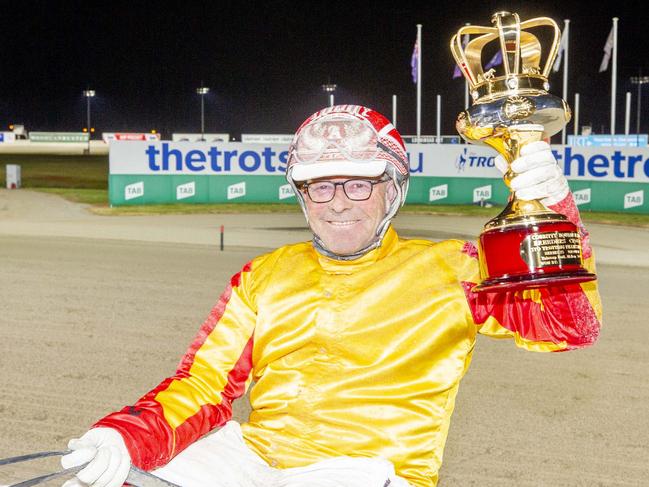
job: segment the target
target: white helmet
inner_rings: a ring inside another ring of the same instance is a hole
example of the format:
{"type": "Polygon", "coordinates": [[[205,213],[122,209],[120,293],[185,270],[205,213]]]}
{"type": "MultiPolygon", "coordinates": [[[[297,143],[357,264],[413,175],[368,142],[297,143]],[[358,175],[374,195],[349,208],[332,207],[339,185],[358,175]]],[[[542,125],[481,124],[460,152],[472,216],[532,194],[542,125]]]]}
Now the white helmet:
{"type": "Polygon", "coordinates": [[[409,168],[405,146],[399,133],[386,117],[369,108],[353,105],[339,105],[326,108],[315,113],[306,119],[297,131],[289,149],[286,176],[293,188],[308,222],[303,194],[298,190],[299,183],[312,179],[337,176],[376,177],[385,173],[390,177],[397,192],[397,196],[391,204],[385,216],[378,226],[375,237],[369,245],[352,255],[339,256],[326,249],[318,236],[314,234],[314,243],[319,251],[330,257],[343,260],[352,260],[379,246],[391,220],[405,201],[408,188],[409,168]]]}

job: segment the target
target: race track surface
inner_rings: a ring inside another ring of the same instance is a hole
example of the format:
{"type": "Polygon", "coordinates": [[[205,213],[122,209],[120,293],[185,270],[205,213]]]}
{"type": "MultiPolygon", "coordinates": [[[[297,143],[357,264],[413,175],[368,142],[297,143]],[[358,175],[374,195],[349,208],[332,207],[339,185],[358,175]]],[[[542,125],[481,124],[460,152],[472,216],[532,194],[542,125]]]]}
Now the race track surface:
{"type": "MultiPolygon", "coordinates": [[[[177,362],[233,273],[252,257],[284,243],[307,239],[309,235],[300,215],[206,215],[150,217],[99,217],[58,197],[28,191],[0,191],[0,458],[41,450],[65,448],[68,439],[80,435],[98,418],[137,399],[175,369],[177,362]],[[226,251],[218,249],[218,226],[226,225],[226,251]]],[[[649,486],[649,364],[647,323],[649,276],[649,253],[646,249],[648,230],[593,225],[590,229],[596,254],[605,314],[602,335],[596,347],[575,352],[547,355],[519,351],[510,342],[479,337],[471,368],[460,388],[439,486],[649,486]]],[[[430,238],[472,238],[484,222],[479,219],[405,215],[395,225],[402,235],[430,238]]],[[[55,461],[45,461],[38,468],[0,468],[0,485],[54,466],[55,461]]],[[[238,404],[235,416],[244,420],[247,404],[238,404]]]]}

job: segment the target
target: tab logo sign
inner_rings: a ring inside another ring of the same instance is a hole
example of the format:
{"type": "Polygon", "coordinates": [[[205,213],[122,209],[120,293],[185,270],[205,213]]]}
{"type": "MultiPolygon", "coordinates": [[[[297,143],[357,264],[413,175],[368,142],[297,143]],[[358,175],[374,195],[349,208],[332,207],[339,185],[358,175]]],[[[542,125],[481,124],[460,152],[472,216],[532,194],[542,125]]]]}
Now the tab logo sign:
{"type": "Polygon", "coordinates": [[[191,181],[191,182],[179,185],[176,188],[176,200],[180,200],[192,197],[196,194],[195,181],[191,181]]]}
{"type": "Polygon", "coordinates": [[[227,199],[229,200],[239,198],[245,196],[246,192],[246,182],[241,182],[239,183],[228,186],[227,191],[227,199]]]}
{"type": "Polygon", "coordinates": [[[434,201],[444,199],[448,197],[448,185],[446,184],[445,184],[429,188],[429,201],[434,201]]]}
{"type": "Polygon", "coordinates": [[[624,209],[636,207],[644,205],[644,190],[628,193],[624,195],[624,209]]]}
{"type": "Polygon", "coordinates": [[[488,185],[479,187],[473,189],[473,202],[476,203],[483,201],[487,201],[491,199],[492,195],[492,185],[488,185]]]}
{"type": "Polygon", "coordinates": [[[126,185],[124,189],[124,196],[125,200],[130,200],[144,196],[144,182],[140,181],[132,184],[126,185]]]}
{"type": "Polygon", "coordinates": [[[278,196],[280,200],[287,199],[295,196],[295,194],[291,185],[290,184],[286,184],[279,187],[279,194],[278,196]]]}
{"type": "Polygon", "coordinates": [[[573,194],[575,201],[577,205],[587,204],[591,202],[591,190],[592,189],[588,188],[586,189],[580,190],[573,192],[573,194]]]}

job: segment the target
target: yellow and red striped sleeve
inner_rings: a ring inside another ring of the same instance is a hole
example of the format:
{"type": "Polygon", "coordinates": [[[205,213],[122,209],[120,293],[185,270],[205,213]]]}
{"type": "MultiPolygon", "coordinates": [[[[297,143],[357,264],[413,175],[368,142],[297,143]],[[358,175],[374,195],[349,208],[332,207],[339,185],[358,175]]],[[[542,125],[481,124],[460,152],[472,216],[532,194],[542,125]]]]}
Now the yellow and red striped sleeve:
{"type": "Polygon", "coordinates": [[[252,379],[252,353],[256,314],[255,292],[252,280],[253,269],[264,260],[260,257],[243,267],[241,271],[232,277],[230,283],[206,319],[188,350],[181,360],[175,375],[166,379],[135,403],[105,417],[93,425],[115,428],[121,433],[129,450],[133,464],[143,469],[148,470],[164,465],[190,444],[211,430],[222,425],[232,417],[232,401],[244,395],[252,379]]]}
{"type": "MultiPolygon", "coordinates": [[[[602,315],[601,302],[597,286],[597,281],[521,291],[473,293],[472,289],[479,281],[479,270],[477,257],[477,250],[473,244],[466,243],[462,251],[464,257],[460,272],[462,283],[473,320],[479,328],[479,333],[498,338],[513,338],[518,346],[528,350],[544,352],[567,350],[586,347],[593,344],[599,336],[602,315]]],[[[566,216],[577,225],[581,233],[585,269],[595,273],[595,262],[593,253],[588,240],[588,234],[582,224],[572,195],[570,193],[564,200],[550,209],[566,216]]]]}

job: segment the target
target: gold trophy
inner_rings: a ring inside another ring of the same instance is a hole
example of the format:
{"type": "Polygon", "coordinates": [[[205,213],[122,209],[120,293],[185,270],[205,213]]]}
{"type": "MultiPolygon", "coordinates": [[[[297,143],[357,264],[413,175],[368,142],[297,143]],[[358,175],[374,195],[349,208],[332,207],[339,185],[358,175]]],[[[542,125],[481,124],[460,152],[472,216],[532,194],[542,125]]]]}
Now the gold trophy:
{"type": "MultiPolygon", "coordinates": [[[[548,76],[559,48],[560,30],[551,18],[536,18],[521,22],[517,13],[497,12],[492,17],[493,27],[467,25],[459,29],[450,42],[452,54],[468,82],[473,102],[472,106],[458,115],[456,127],[460,135],[470,143],[488,145],[494,148],[510,163],[519,157],[521,146],[547,138],[560,131],[571,118],[570,109],[564,100],[549,93],[548,76]],[[497,75],[494,68],[484,72],[481,59],[483,48],[494,41],[502,52],[504,74],[497,75]],[[547,29],[552,28],[553,39],[542,70],[542,50],[539,38],[527,30],[547,29]],[[475,36],[463,48],[462,41],[466,34],[475,36]]],[[[539,200],[520,200],[512,193],[505,209],[485,225],[479,239],[479,256],[482,282],[473,290],[488,291],[537,288],[551,285],[568,284],[593,280],[597,277],[584,268],[579,230],[564,216],[550,211],[539,200]]],[[[506,186],[516,175],[510,168],[504,176],[506,186]]]]}

